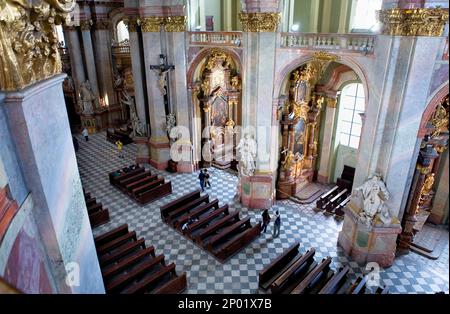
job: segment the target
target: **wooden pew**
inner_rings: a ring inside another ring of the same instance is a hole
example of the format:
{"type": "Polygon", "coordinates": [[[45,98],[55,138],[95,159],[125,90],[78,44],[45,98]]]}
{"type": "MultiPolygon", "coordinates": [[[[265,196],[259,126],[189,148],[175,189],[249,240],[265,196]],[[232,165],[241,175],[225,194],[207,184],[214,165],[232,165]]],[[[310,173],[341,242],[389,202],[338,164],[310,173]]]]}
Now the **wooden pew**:
{"type": "Polygon", "coordinates": [[[375,292],[375,294],[389,294],[389,289],[386,287],[378,287],[375,292]]]}
{"type": "Polygon", "coordinates": [[[267,290],[274,281],[290,266],[292,261],[297,257],[301,257],[299,250],[300,244],[297,242],[290,247],[263,269],[259,273],[259,287],[264,290],[267,290]]]}
{"type": "Polygon", "coordinates": [[[173,211],[166,217],[166,222],[175,226],[176,218],[184,214],[188,213],[193,209],[194,209],[202,204],[206,204],[209,203],[209,194],[208,196],[207,194],[195,200],[184,205],[173,211]]]}
{"type": "Polygon", "coordinates": [[[117,248],[123,244],[131,241],[135,241],[137,240],[136,233],[135,231],[132,231],[109,242],[97,248],[97,251],[100,255],[117,248]]]}
{"type": "Polygon", "coordinates": [[[128,243],[118,248],[113,252],[108,252],[102,256],[99,256],[99,260],[100,264],[101,267],[105,267],[110,264],[118,262],[133,252],[141,250],[146,248],[144,239],[140,239],[136,241],[131,243],[128,243]]]}
{"type": "Polygon", "coordinates": [[[140,179],[149,175],[151,175],[151,172],[144,169],[144,171],[139,171],[138,173],[134,173],[133,175],[122,178],[118,180],[117,180],[120,187],[124,187],[128,184],[132,183],[140,179]]]}
{"type": "Polygon", "coordinates": [[[114,172],[110,173],[109,175],[109,179],[111,184],[116,186],[119,185],[120,180],[123,180],[133,176],[139,173],[145,172],[145,168],[141,167],[138,167],[138,168],[125,173],[123,173],[117,176],[113,176],[114,172]]]}
{"type": "Polygon", "coordinates": [[[240,220],[232,225],[222,230],[217,234],[212,237],[205,245],[210,252],[214,252],[214,246],[227,239],[231,236],[237,233],[239,233],[246,229],[251,228],[250,219],[250,217],[246,217],[245,219],[240,220]]]}
{"type": "Polygon", "coordinates": [[[105,286],[107,293],[115,293],[120,292],[120,290],[125,288],[129,284],[148,273],[159,264],[164,265],[164,255],[159,255],[153,259],[145,262],[134,268],[125,274],[116,277],[112,280],[106,283],[105,286]]]}
{"type": "Polygon", "coordinates": [[[348,203],[349,203],[351,199],[351,195],[350,195],[337,206],[334,213],[335,213],[336,216],[342,217],[346,214],[345,213],[343,210],[348,203]]]}
{"type": "Polygon", "coordinates": [[[325,279],[329,279],[331,275],[330,270],[331,257],[326,257],[328,258],[323,259],[321,263],[314,268],[294,289],[290,294],[302,294],[306,293],[313,288],[315,281],[322,279],[319,277],[325,277],[325,279]]]}
{"type": "Polygon", "coordinates": [[[136,197],[136,199],[140,204],[144,205],[148,203],[152,202],[163,197],[172,193],[172,186],[170,181],[158,186],[141,194],[136,197]]]}
{"type": "Polygon", "coordinates": [[[183,273],[182,275],[172,279],[168,282],[154,291],[155,294],[177,294],[181,293],[186,289],[187,285],[187,277],[186,273],[183,273]]]}
{"type": "Polygon", "coordinates": [[[92,213],[99,211],[103,209],[103,207],[102,203],[97,203],[93,205],[91,205],[91,206],[87,208],[89,214],[92,213]]]}
{"type": "Polygon", "coordinates": [[[175,269],[175,264],[171,263],[170,265],[162,267],[151,275],[152,276],[147,276],[143,279],[134,284],[121,293],[128,294],[143,293],[149,290],[153,290],[158,283],[166,276],[171,274],[172,276],[176,276],[175,269]]]}
{"type": "Polygon", "coordinates": [[[246,230],[240,234],[223,245],[218,251],[214,253],[219,260],[224,261],[229,258],[250,243],[259,236],[262,230],[261,222],[256,225],[246,230]]]}
{"type": "Polygon", "coordinates": [[[366,281],[367,281],[366,277],[359,276],[347,292],[347,294],[364,294],[366,289],[366,281]]]}
{"type": "Polygon", "coordinates": [[[218,209],[219,207],[219,201],[216,199],[211,202],[210,202],[198,207],[191,212],[190,212],[175,220],[175,221],[171,220],[172,223],[175,228],[179,229],[183,228],[182,227],[190,218],[197,219],[202,215],[208,212],[212,209],[218,209]]]}
{"type": "Polygon", "coordinates": [[[85,200],[86,204],[86,206],[87,208],[95,204],[96,202],[96,198],[94,197],[95,198],[90,198],[85,200]]]}
{"type": "Polygon", "coordinates": [[[102,246],[103,245],[115,239],[128,233],[128,224],[124,224],[103,234],[94,238],[94,240],[96,247],[102,246]]]}
{"type": "Polygon", "coordinates": [[[101,210],[91,214],[89,214],[89,218],[90,222],[92,228],[95,228],[101,225],[105,224],[110,221],[109,210],[107,209],[103,209],[101,210]]]}
{"type": "Polygon", "coordinates": [[[158,179],[158,176],[156,175],[148,175],[143,178],[132,183],[127,184],[125,187],[125,188],[127,191],[131,191],[136,188],[140,186],[144,185],[158,179]]]}
{"type": "Polygon", "coordinates": [[[334,274],[333,276],[319,292],[318,294],[335,294],[342,286],[347,280],[347,276],[349,272],[350,268],[346,265],[344,268],[335,273],[334,274]]]}
{"type": "Polygon", "coordinates": [[[193,232],[208,225],[217,218],[221,216],[222,214],[227,215],[229,215],[229,208],[227,204],[214,211],[190,225],[187,231],[185,234],[192,238],[192,236],[193,232]]]}
{"type": "Polygon", "coordinates": [[[170,202],[165,205],[160,207],[161,217],[164,220],[171,211],[175,210],[180,207],[180,205],[190,202],[200,197],[201,193],[201,191],[200,190],[196,190],[194,191],[189,193],[183,196],[182,197],[170,202]]]}
{"type": "Polygon", "coordinates": [[[289,293],[297,285],[298,281],[302,279],[316,264],[314,261],[315,249],[311,248],[285,271],[285,272],[272,283],[270,287],[272,293],[274,294],[285,293],[289,293]]]}
{"type": "Polygon", "coordinates": [[[233,212],[235,213],[226,216],[213,224],[212,224],[203,230],[199,232],[199,234],[194,238],[195,242],[200,243],[202,243],[204,239],[213,234],[218,230],[231,224],[237,221],[239,221],[239,212],[233,212]]]}
{"type": "Polygon", "coordinates": [[[327,213],[332,213],[339,203],[347,197],[347,191],[348,190],[344,189],[331,199],[326,205],[325,209],[327,213]]]}
{"type": "Polygon", "coordinates": [[[102,275],[104,280],[109,280],[113,276],[118,274],[130,268],[134,265],[138,263],[147,256],[155,257],[155,251],[153,245],[151,247],[141,250],[130,256],[113,265],[102,270],[102,275]]]}
{"type": "Polygon", "coordinates": [[[323,210],[325,205],[329,202],[329,200],[335,196],[338,192],[338,186],[334,186],[333,188],[324,194],[317,200],[316,205],[317,208],[323,210]]]}
{"type": "Polygon", "coordinates": [[[141,186],[135,188],[131,190],[131,194],[137,196],[138,196],[157,187],[158,186],[164,184],[164,178],[158,178],[157,180],[150,182],[141,186]]]}

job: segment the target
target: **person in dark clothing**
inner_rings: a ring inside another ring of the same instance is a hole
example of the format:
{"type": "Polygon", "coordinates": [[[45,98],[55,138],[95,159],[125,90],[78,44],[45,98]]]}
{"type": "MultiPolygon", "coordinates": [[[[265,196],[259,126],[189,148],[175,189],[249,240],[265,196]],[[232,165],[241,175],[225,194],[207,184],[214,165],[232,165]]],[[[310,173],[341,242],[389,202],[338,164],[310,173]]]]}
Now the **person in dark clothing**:
{"type": "Polygon", "coordinates": [[[73,139],[73,143],[75,151],[76,152],[78,152],[79,148],[79,143],[76,137],[73,136],[72,139],[73,139]]]}
{"type": "Polygon", "coordinates": [[[205,188],[207,187],[211,187],[210,181],[209,180],[210,176],[207,169],[205,169],[204,172],[205,176],[205,180],[204,182],[205,188]]]}
{"type": "Polygon", "coordinates": [[[200,171],[200,173],[198,177],[200,186],[203,193],[205,190],[204,191],[205,185],[205,173],[202,171],[200,171]]]}
{"type": "Polygon", "coordinates": [[[262,223],[263,221],[262,228],[262,229],[265,234],[268,225],[270,221],[270,217],[268,209],[265,209],[262,214],[262,223]]]}
{"type": "Polygon", "coordinates": [[[281,219],[280,216],[279,211],[276,211],[274,224],[273,237],[275,238],[279,236],[280,232],[281,223],[281,219]]]}

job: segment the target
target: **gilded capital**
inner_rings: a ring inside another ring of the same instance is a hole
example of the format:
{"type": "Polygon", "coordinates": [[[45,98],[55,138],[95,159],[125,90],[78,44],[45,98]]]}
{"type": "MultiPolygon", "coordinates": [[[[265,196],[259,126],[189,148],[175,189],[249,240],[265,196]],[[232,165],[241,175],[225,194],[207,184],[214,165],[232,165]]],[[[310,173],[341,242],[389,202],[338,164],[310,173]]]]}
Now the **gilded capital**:
{"type": "Polygon", "coordinates": [[[186,30],[186,25],[187,17],[185,16],[170,16],[166,17],[164,22],[165,30],[168,32],[185,32],[186,30]]]}
{"type": "Polygon", "coordinates": [[[146,17],[141,19],[141,28],[142,32],[159,32],[161,27],[164,23],[164,17],[152,16],[150,17],[146,17]]]}
{"type": "Polygon", "coordinates": [[[110,26],[110,24],[109,20],[105,19],[95,20],[95,29],[100,30],[108,30],[110,26]]]}
{"type": "Polygon", "coordinates": [[[448,9],[436,8],[396,9],[391,9],[381,10],[377,12],[377,18],[383,25],[382,34],[394,36],[422,36],[437,37],[442,36],[446,22],[448,21],[449,15],[448,9]]]}
{"type": "Polygon", "coordinates": [[[89,31],[91,28],[92,24],[92,20],[84,20],[80,21],[80,27],[81,31],[89,31]]]}
{"type": "Polygon", "coordinates": [[[326,99],[326,103],[327,107],[332,108],[336,108],[337,104],[337,99],[328,97],[326,99]]]}
{"type": "Polygon", "coordinates": [[[140,24],[140,20],[136,17],[127,17],[123,20],[129,32],[136,32],[137,30],[138,25],[140,24]]]}
{"type": "Polygon", "coordinates": [[[248,13],[240,12],[239,16],[244,32],[277,32],[278,27],[281,21],[281,13],[248,13]]]}
{"type": "Polygon", "coordinates": [[[30,2],[31,1],[1,0],[0,5],[0,89],[9,91],[22,89],[27,86],[61,72],[61,62],[58,47],[58,38],[55,31],[55,25],[66,24],[70,19],[69,14],[75,7],[75,0],[45,0],[30,2]]]}

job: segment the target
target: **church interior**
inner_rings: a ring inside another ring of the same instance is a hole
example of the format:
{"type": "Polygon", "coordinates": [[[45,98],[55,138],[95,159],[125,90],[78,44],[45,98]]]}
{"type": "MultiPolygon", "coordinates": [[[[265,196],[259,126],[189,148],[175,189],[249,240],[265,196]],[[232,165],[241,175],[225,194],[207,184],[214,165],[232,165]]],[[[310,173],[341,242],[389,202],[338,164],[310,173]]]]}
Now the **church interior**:
{"type": "Polygon", "coordinates": [[[22,294],[449,294],[449,89],[449,1],[422,0],[0,0],[0,293],[22,294]]]}

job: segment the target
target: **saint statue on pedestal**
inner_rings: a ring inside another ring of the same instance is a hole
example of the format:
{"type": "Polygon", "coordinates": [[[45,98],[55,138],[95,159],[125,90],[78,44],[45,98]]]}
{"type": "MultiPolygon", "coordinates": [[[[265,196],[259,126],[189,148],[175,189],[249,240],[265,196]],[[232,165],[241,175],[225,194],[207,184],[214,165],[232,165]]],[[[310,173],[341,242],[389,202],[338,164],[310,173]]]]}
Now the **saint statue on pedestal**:
{"type": "Polygon", "coordinates": [[[90,115],[94,113],[93,106],[95,98],[96,98],[91,86],[90,82],[87,79],[85,82],[81,83],[80,88],[80,107],[82,111],[82,114],[86,115],[90,115]]]}
{"type": "Polygon", "coordinates": [[[240,142],[236,148],[238,152],[239,160],[239,173],[248,176],[253,176],[255,169],[255,163],[257,151],[257,145],[255,140],[246,132],[244,136],[240,141],[240,142]]]}

